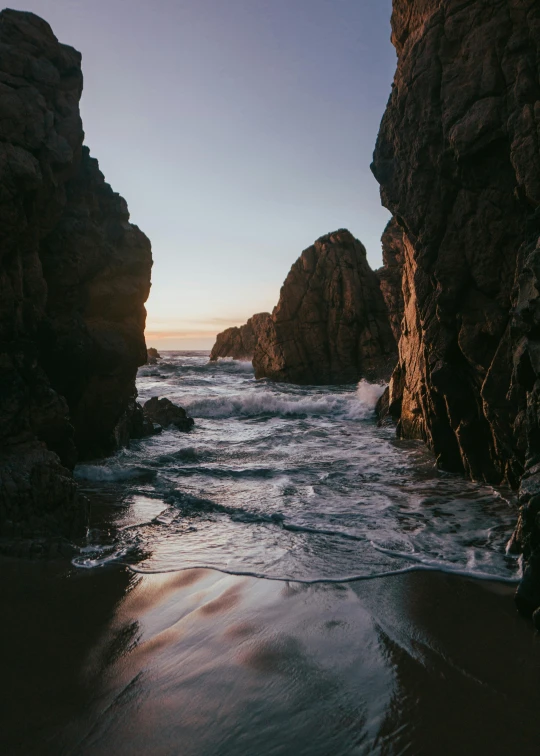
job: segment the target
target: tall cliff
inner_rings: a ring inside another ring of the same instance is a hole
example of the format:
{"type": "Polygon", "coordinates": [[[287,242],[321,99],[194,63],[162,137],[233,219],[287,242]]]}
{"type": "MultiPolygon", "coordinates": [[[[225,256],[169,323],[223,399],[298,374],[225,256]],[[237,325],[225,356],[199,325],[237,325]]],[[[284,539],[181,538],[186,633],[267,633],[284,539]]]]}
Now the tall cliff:
{"type": "Polygon", "coordinates": [[[144,330],[152,261],[149,240],[130,222],[126,203],[107,183],[83,142],[84,134],[78,108],[82,90],[81,55],[71,47],[60,44],[47,23],[33,14],[8,10],[0,12],[0,521],[0,535],[33,535],[41,531],[65,533],[80,532],[85,518],[70,471],[77,459],[110,453],[126,435],[135,406],[135,378],[137,367],[146,361],[144,330]]]}
{"type": "Polygon", "coordinates": [[[369,267],[364,246],[346,230],[342,229],[322,237],[302,253],[291,269],[282,287],[279,301],[259,337],[253,360],[256,377],[301,384],[334,384],[355,382],[364,377],[371,380],[388,379],[396,359],[396,344],[390,324],[378,277],[369,267]]]}
{"type": "Polygon", "coordinates": [[[475,479],[517,484],[525,468],[521,497],[528,516],[520,534],[528,558],[540,542],[537,516],[540,487],[539,356],[538,266],[540,226],[540,8],[537,0],[393,0],[392,28],[398,63],[391,97],[381,126],[372,169],[381,186],[382,203],[391,210],[403,233],[403,275],[404,315],[399,346],[399,361],[390,385],[390,405],[398,419],[401,436],[425,439],[445,469],[464,471],[475,479]]]}

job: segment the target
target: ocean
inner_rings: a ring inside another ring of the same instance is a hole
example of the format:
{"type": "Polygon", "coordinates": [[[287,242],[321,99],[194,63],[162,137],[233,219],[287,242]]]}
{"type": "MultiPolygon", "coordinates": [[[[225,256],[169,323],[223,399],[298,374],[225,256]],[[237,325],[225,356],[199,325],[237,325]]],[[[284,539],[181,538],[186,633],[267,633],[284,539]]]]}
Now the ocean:
{"type": "Polygon", "coordinates": [[[374,408],[384,387],[361,382],[356,386],[302,387],[255,380],[251,363],[226,360],[210,363],[208,352],[166,351],[157,365],[140,368],[137,383],[141,403],[153,396],[166,397],[185,408],[196,422],[189,434],[166,428],[161,434],[137,441],[105,461],[78,465],[75,474],[83,489],[93,497],[105,497],[115,505],[107,527],[90,529],[87,544],[73,562],[79,568],[98,568],[111,562],[122,562],[143,573],[171,572],[193,567],[207,567],[228,573],[304,583],[364,579],[414,569],[436,569],[474,577],[516,582],[520,573],[519,561],[505,551],[517,517],[516,499],[511,491],[479,484],[437,469],[432,455],[421,442],[396,440],[394,427],[377,427],[374,408]]]}

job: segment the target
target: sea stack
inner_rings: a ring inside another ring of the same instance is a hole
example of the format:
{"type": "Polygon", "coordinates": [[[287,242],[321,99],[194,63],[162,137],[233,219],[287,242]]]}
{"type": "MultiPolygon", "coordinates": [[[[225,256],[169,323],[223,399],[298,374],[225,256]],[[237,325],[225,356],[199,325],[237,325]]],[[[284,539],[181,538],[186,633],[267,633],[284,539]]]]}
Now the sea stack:
{"type": "Polygon", "coordinates": [[[225,330],[216,337],[216,341],[212,349],[210,357],[210,361],[216,361],[221,358],[230,358],[241,361],[251,361],[254,356],[255,350],[260,334],[266,326],[270,318],[270,314],[265,312],[253,315],[242,327],[232,327],[225,330]]]}
{"type": "Polygon", "coordinates": [[[80,52],[58,42],[48,24],[32,13],[5,10],[0,13],[0,80],[0,185],[2,190],[0,264],[0,536],[33,536],[41,532],[69,535],[84,530],[84,515],[70,471],[78,459],[111,453],[130,426],[129,414],[136,411],[135,373],[146,361],[144,304],[150,290],[151,250],[147,237],[130,222],[126,201],[111,189],[84,144],[79,105],[83,84],[80,52]]]}
{"type": "Polygon", "coordinates": [[[253,360],[256,377],[298,384],[324,385],[353,383],[363,378],[374,381],[388,379],[396,360],[397,350],[379,280],[368,264],[365,247],[347,230],[342,229],[322,237],[302,253],[291,269],[281,290],[279,301],[258,340],[253,360]]]}
{"type": "MultiPolygon", "coordinates": [[[[399,360],[390,385],[389,405],[398,419],[400,436],[425,439],[444,469],[466,472],[472,479],[517,484],[525,471],[521,487],[522,519],[518,535],[531,571],[540,560],[540,530],[537,513],[540,509],[540,250],[538,244],[540,233],[540,7],[537,0],[510,0],[488,6],[481,0],[426,0],[421,3],[393,0],[392,37],[398,56],[397,72],[374,155],[373,171],[380,184],[382,200],[402,232],[404,313],[399,345],[399,360]]],[[[520,602],[531,610],[540,604],[540,574],[526,582],[528,595],[520,602]]]]}

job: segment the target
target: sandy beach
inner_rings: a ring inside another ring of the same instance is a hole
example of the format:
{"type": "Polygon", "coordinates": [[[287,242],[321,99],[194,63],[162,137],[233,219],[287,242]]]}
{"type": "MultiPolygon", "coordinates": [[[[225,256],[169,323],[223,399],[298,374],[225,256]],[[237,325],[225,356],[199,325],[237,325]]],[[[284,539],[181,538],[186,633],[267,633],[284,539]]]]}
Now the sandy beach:
{"type": "Polygon", "coordinates": [[[169,756],[287,755],[410,754],[536,753],[540,639],[514,609],[511,587],[435,573],[415,573],[360,583],[310,586],[228,576],[210,569],[142,576],[118,567],[90,571],[76,570],[61,562],[44,564],[5,559],[0,564],[3,619],[0,629],[1,664],[5,694],[0,727],[0,751],[5,755],[103,756],[110,754],[169,756]]]}

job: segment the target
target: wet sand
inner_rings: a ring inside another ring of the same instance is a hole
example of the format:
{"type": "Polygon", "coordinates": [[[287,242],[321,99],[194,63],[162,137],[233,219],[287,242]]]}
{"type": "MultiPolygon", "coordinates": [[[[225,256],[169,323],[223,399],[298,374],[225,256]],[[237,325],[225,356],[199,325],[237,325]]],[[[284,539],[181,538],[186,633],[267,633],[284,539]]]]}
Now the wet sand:
{"type": "Polygon", "coordinates": [[[352,754],[537,754],[540,747],[540,638],[514,610],[511,587],[436,573],[415,573],[349,585],[304,585],[226,576],[209,569],[140,577],[120,567],[79,572],[61,563],[35,563],[4,559],[0,561],[0,661],[4,692],[0,716],[0,754],[63,756],[252,756],[336,756],[352,754]]]}

